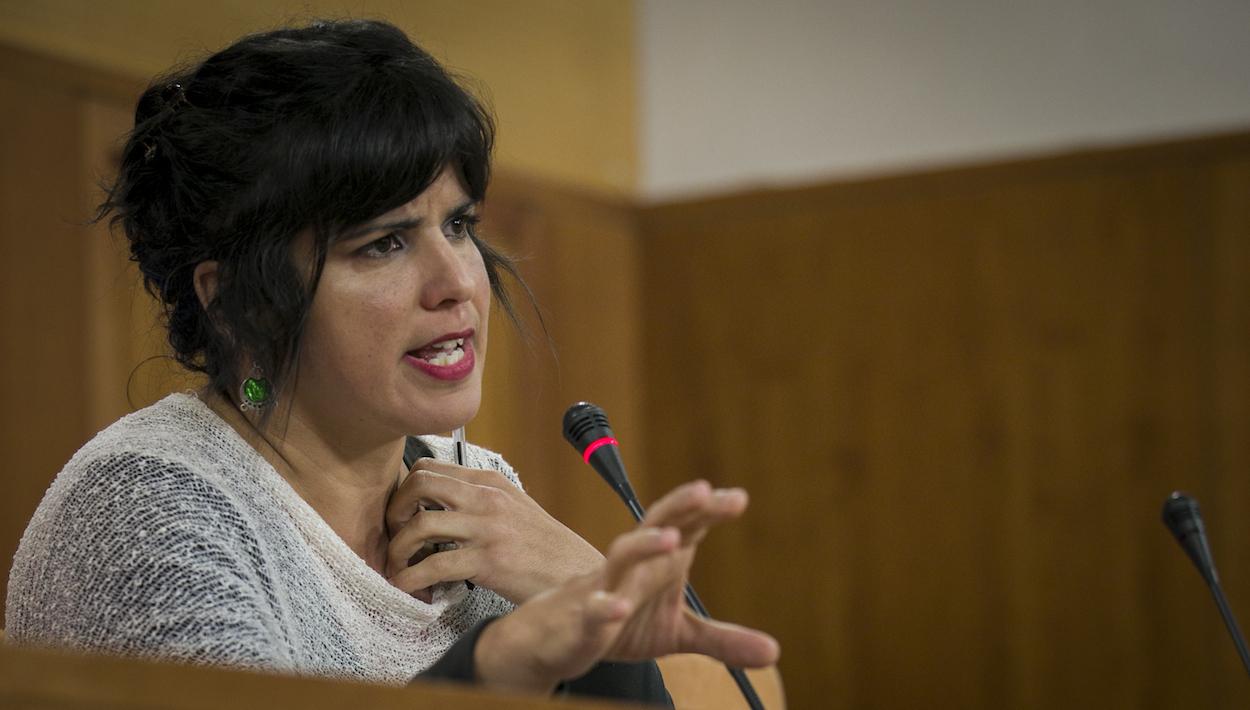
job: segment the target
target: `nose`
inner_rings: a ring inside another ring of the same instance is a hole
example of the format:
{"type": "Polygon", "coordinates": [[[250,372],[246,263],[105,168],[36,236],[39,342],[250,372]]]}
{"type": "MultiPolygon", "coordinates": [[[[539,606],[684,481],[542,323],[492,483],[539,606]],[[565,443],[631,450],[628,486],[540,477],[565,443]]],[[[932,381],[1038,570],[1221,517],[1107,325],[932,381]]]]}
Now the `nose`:
{"type": "Polygon", "coordinates": [[[448,308],[467,301],[473,297],[477,283],[476,272],[470,251],[476,252],[476,246],[471,243],[453,243],[440,234],[430,247],[425,250],[421,272],[423,281],[420,291],[421,306],[429,311],[448,308]]]}

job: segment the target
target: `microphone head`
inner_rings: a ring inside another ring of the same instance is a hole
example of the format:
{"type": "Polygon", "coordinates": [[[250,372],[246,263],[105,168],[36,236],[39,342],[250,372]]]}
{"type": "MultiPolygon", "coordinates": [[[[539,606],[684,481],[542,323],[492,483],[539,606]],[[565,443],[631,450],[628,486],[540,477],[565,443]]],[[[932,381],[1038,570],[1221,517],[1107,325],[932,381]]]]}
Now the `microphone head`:
{"type": "Polygon", "coordinates": [[[582,401],[569,407],[563,417],[563,433],[565,438],[579,453],[584,455],[588,446],[596,441],[605,438],[614,438],[606,413],[602,409],[593,403],[582,401]]]}
{"type": "Polygon", "coordinates": [[[1205,528],[1198,503],[1194,498],[1180,491],[1175,491],[1165,501],[1162,511],[1162,520],[1200,572],[1208,584],[1218,584],[1218,577],[1205,532],[1205,528]]]}
{"type": "Polygon", "coordinates": [[[1196,500],[1184,492],[1174,490],[1165,501],[1162,511],[1162,519],[1165,525],[1179,541],[1194,533],[1203,531],[1203,525],[1199,506],[1196,500]]]}
{"type": "Polygon", "coordinates": [[[573,447],[627,503],[636,503],[637,499],[628,478],[615,438],[604,411],[596,405],[583,401],[570,406],[563,417],[563,435],[573,447]]]}

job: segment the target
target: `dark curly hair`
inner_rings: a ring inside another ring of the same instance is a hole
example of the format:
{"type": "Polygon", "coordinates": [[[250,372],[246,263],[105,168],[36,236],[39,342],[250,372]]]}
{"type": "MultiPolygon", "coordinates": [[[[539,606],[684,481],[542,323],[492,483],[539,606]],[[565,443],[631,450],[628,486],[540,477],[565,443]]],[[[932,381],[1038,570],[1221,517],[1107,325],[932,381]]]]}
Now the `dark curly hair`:
{"type": "MultiPolygon", "coordinates": [[[[409,202],[431,184],[446,166],[458,167],[470,198],[481,202],[488,186],[494,131],[491,115],[432,58],[396,27],[380,21],[324,21],[248,36],[188,69],[177,70],[155,81],[140,97],[118,175],[96,217],[123,228],[148,291],[162,303],[172,353],[185,368],[206,374],[211,387],[228,394],[241,379],[240,364],[245,359],[261,367],[278,394],[295,371],[303,329],[331,241],[342,231],[409,202]],[[203,308],[192,283],[196,265],[207,260],[218,261],[218,290],[203,308]],[[315,236],[311,272],[291,258],[295,236],[307,229],[315,236]]],[[[515,314],[500,276],[518,277],[510,260],[474,235],[495,297],[515,322],[515,314]]]]}

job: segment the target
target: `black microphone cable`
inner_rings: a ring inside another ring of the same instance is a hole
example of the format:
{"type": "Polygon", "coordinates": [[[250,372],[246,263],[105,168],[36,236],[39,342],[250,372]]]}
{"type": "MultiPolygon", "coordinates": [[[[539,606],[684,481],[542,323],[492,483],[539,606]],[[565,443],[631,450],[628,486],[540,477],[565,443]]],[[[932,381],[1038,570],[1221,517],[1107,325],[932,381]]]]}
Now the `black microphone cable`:
{"type": "MultiPolygon", "coordinates": [[[[616,440],[607,419],[606,413],[598,406],[588,402],[578,402],[567,409],[563,419],[563,432],[566,439],[600,475],[624,502],[637,522],[642,522],[645,513],[628,479],[616,440]]],[[[743,670],[726,664],[726,668],[739,688],[751,710],[763,710],[763,706],[753,686],[743,670]]],[[[704,619],[711,617],[691,585],[687,582],[684,588],[684,596],[688,606],[704,619]]]]}

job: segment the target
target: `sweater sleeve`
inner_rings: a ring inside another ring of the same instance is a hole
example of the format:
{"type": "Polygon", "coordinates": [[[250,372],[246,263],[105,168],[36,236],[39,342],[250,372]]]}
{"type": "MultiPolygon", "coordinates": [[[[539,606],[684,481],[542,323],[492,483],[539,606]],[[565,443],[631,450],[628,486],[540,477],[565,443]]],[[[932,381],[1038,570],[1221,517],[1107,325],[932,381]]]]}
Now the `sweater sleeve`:
{"type": "MultiPolygon", "coordinates": [[[[583,676],[560,684],[553,693],[558,696],[582,696],[634,701],[672,708],[672,703],[657,665],[654,661],[636,663],[601,662],[583,676]]],[[[499,617],[492,617],[479,623],[466,633],[434,664],[416,677],[417,681],[437,680],[471,683],[477,680],[474,659],[475,648],[482,631],[499,617]]]]}
{"type": "Polygon", "coordinates": [[[632,663],[601,662],[583,676],[563,683],[557,690],[557,694],[627,700],[669,708],[674,707],[657,664],[653,661],[632,663]]]}
{"type": "Polygon", "coordinates": [[[477,681],[474,656],[478,639],[485,628],[499,617],[491,617],[478,623],[462,636],[431,666],[419,674],[414,680],[439,680],[471,683],[477,681]]]}
{"type": "Polygon", "coordinates": [[[229,496],[185,467],[137,454],[120,454],[82,464],[81,475],[60,483],[68,488],[44,500],[24,535],[12,568],[7,605],[6,631],[14,642],[197,663],[283,670],[292,666],[281,637],[281,628],[255,536],[229,496]]]}

